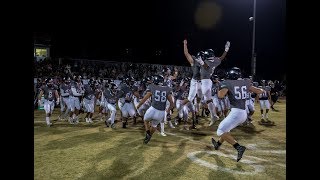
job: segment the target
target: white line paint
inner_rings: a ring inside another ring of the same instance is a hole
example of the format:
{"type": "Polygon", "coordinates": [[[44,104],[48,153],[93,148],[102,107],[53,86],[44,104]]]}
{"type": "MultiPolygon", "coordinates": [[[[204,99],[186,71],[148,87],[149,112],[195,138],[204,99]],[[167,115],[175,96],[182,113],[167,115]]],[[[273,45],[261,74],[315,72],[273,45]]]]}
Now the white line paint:
{"type": "Polygon", "coordinates": [[[248,144],[246,145],[247,149],[256,150],[257,148],[257,144],[248,144]]]}
{"type": "MultiPolygon", "coordinates": [[[[277,165],[281,167],[284,167],[285,169],[286,165],[285,164],[279,163],[275,163],[269,160],[264,159],[253,156],[247,155],[245,157],[247,158],[254,159],[261,162],[269,162],[273,164],[277,165]]],[[[232,153],[233,151],[229,149],[221,148],[222,149],[223,149],[228,152],[232,153]]],[[[256,149],[255,151],[257,151],[256,149]]],[[[272,153],[271,151],[270,153],[272,153]]]]}
{"type": "Polygon", "coordinates": [[[129,144],[134,143],[138,141],[141,141],[142,144],[143,140],[142,138],[138,138],[140,139],[136,139],[132,141],[127,142],[124,144],[129,144]]]}
{"type": "Polygon", "coordinates": [[[264,171],[264,166],[260,165],[257,165],[255,161],[245,160],[241,160],[241,162],[247,164],[255,169],[253,170],[255,171],[248,172],[247,170],[246,172],[234,170],[229,168],[219,166],[215,164],[199,159],[199,158],[195,156],[200,153],[215,154],[219,156],[233,158],[235,158],[235,156],[231,155],[227,155],[218,151],[195,151],[197,152],[192,152],[187,155],[189,159],[190,159],[194,162],[202,166],[204,166],[214,170],[217,170],[226,172],[234,174],[251,175],[253,175],[264,171]]]}
{"type": "Polygon", "coordinates": [[[286,168],[286,164],[276,163],[273,164],[286,168]]]}
{"type": "Polygon", "coordinates": [[[264,153],[271,154],[269,153],[276,154],[286,154],[286,150],[262,150],[258,149],[254,151],[264,153]]]}
{"type": "MultiPolygon", "coordinates": [[[[257,148],[257,144],[249,144],[245,146],[249,149],[255,150],[257,152],[266,153],[281,154],[285,154],[286,152],[286,150],[261,150],[257,148]]],[[[208,145],[209,144],[200,141],[196,141],[189,137],[182,136],[172,133],[167,132],[166,134],[175,136],[181,138],[194,142],[200,144],[208,145]]],[[[220,148],[225,150],[228,151],[229,151],[229,149],[225,149],[225,148],[221,146],[220,148]]]]}
{"type": "MultiPolygon", "coordinates": [[[[285,154],[286,152],[286,150],[261,150],[257,148],[257,144],[249,144],[249,148],[247,149],[252,149],[256,152],[266,153],[273,154],[285,154]]],[[[166,134],[174,136],[191,141],[195,143],[205,145],[207,146],[209,144],[200,141],[196,141],[189,137],[181,136],[174,133],[168,133],[170,132],[166,133],[166,134]]],[[[261,162],[269,162],[271,161],[261,158],[260,158],[253,156],[245,155],[245,160],[244,157],[241,161],[241,162],[246,161],[246,158],[253,159],[254,159],[261,162]]],[[[222,149],[228,152],[233,153],[235,152],[233,150],[227,149],[222,146],[219,148],[222,149]]],[[[284,164],[279,163],[275,163],[271,162],[273,164],[277,165],[281,167],[286,167],[286,165],[284,164]]],[[[267,141],[265,144],[269,144],[267,141]]],[[[235,158],[233,159],[236,159],[236,157],[234,156],[235,158]]],[[[203,161],[202,159],[201,161],[203,161]]]]}

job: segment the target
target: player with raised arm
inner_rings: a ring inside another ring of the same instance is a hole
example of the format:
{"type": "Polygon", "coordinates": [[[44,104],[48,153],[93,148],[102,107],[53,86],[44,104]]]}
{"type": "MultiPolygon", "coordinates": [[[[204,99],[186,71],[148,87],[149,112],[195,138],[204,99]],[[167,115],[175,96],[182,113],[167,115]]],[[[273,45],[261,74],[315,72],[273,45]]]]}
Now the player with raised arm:
{"type": "MultiPolygon", "coordinates": [[[[189,63],[190,63],[192,71],[192,78],[190,82],[190,86],[188,98],[184,100],[181,104],[182,106],[188,103],[189,101],[190,103],[194,102],[195,97],[197,97],[195,103],[195,117],[197,117],[196,113],[199,113],[200,109],[200,103],[202,96],[201,86],[200,69],[200,64],[196,61],[195,60],[196,57],[191,55],[188,50],[187,44],[187,40],[185,40],[183,41],[184,47],[184,54],[189,63]]],[[[196,120],[194,118],[193,121],[193,123],[194,125],[196,120]]],[[[192,127],[195,128],[195,126],[192,127]]]]}
{"type": "Polygon", "coordinates": [[[221,64],[221,61],[224,60],[230,47],[230,43],[228,40],[225,46],[225,50],[221,56],[220,57],[216,57],[213,50],[209,49],[203,52],[198,53],[198,54],[195,60],[201,65],[200,71],[201,85],[202,95],[204,96],[204,100],[207,105],[211,115],[211,121],[209,125],[209,126],[213,125],[218,118],[219,118],[216,113],[212,98],[212,91],[211,93],[212,84],[211,77],[216,67],[221,64]]]}

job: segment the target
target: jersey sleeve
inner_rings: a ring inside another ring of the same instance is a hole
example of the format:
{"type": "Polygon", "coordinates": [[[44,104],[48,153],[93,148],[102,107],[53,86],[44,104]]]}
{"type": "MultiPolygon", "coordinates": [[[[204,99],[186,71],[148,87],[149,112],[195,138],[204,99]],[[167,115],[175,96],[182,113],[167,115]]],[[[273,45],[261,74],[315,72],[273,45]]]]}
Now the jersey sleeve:
{"type": "Polygon", "coordinates": [[[152,86],[153,87],[152,85],[148,85],[147,89],[146,87],[146,92],[152,92],[152,88],[153,90],[152,86]]]}
{"type": "Polygon", "coordinates": [[[224,82],[220,82],[219,87],[219,91],[221,89],[228,88],[226,81],[222,81],[224,82]]]}

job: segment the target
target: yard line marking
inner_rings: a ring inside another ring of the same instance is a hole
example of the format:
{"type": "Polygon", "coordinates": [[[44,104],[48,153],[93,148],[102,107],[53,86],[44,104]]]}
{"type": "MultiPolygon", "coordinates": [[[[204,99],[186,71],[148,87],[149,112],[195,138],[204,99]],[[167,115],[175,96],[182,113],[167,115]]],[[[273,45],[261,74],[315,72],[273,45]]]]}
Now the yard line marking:
{"type": "Polygon", "coordinates": [[[187,155],[188,158],[194,162],[202,166],[204,166],[214,170],[217,170],[226,172],[234,174],[251,175],[252,175],[263,172],[265,171],[264,166],[256,164],[256,162],[254,161],[247,160],[245,159],[241,160],[241,162],[247,164],[255,169],[253,170],[255,171],[247,172],[235,170],[228,168],[219,166],[215,164],[199,159],[199,158],[195,156],[200,153],[215,154],[219,156],[227,157],[232,158],[236,158],[236,156],[232,155],[227,155],[218,151],[195,151],[197,152],[192,152],[187,155]]]}

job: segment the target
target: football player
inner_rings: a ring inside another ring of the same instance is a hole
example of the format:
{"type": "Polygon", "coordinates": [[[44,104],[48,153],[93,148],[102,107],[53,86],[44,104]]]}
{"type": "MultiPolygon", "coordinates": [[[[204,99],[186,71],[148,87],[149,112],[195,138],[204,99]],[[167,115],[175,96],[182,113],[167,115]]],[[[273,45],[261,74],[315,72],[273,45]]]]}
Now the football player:
{"type": "Polygon", "coordinates": [[[103,93],[105,100],[104,99],[105,106],[104,104],[106,112],[108,109],[111,113],[110,112],[110,117],[109,119],[105,121],[107,128],[109,125],[110,124],[113,129],[116,127],[114,121],[115,123],[116,111],[116,105],[118,98],[119,100],[119,94],[118,96],[117,89],[116,84],[115,84],[112,82],[111,81],[108,85],[108,88],[105,89],[103,93]]]}
{"type": "Polygon", "coordinates": [[[263,93],[264,91],[263,89],[254,87],[248,80],[238,79],[241,78],[241,72],[239,68],[233,67],[227,74],[227,79],[222,83],[218,92],[218,97],[221,98],[228,94],[229,96],[231,106],[231,110],[227,117],[220,123],[217,130],[217,134],[219,138],[217,142],[212,136],[212,144],[217,151],[218,149],[225,140],[232,145],[238,151],[237,162],[242,158],[242,156],[246,149],[246,147],[241,145],[231,136],[230,131],[236,127],[244,122],[247,118],[247,113],[245,109],[245,103],[248,91],[250,91],[259,94],[263,93]]]}
{"type": "Polygon", "coordinates": [[[124,79],[124,83],[120,85],[119,90],[119,97],[121,97],[122,98],[118,100],[122,103],[121,111],[122,117],[123,128],[126,128],[127,123],[129,116],[133,118],[135,118],[136,114],[136,112],[135,108],[133,104],[133,93],[132,88],[134,81],[134,80],[132,77],[128,77],[124,79]]]}
{"type": "Polygon", "coordinates": [[[187,40],[185,40],[183,41],[184,47],[184,54],[189,63],[190,63],[192,71],[192,78],[190,82],[190,88],[188,98],[181,104],[183,105],[189,102],[196,102],[195,103],[195,110],[197,114],[198,117],[199,115],[200,107],[200,103],[202,96],[201,86],[200,69],[200,64],[196,61],[195,60],[195,56],[190,55],[187,46],[187,40]],[[197,97],[195,101],[194,101],[195,97],[197,97]]]}
{"type": "Polygon", "coordinates": [[[271,97],[270,92],[271,88],[268,86],[266,86],[266,84],[265,80],[261,80],[261,86],[258,87],[261,88],[265,90],[264,93],[260,94],[259,97],[260,108],[261,116],[261,123],[271,123],[271,122],[268,117],[268,113],[270,108],[271,101],[271,97]],[[265,114],[264,114],[263,110],[266,109],[265,114]]]}
{"type": "MultiPolygon", "coordinates": [[[[146,79],[150,79],[151,81],[151,77],[149,77],[147,78],[142,80],[139,85],[133,86],[134,104],[136,106],[134,107],[138,107],[137,106],[141,100],[141,99],[145,96],[146,92],[147,83],[149,86],[148,80],[146,79]]],[[[143,118],[145,111],[150,107],[151,103],[151,99],[149,99],[138,109],[136,108],[136,109],[137,111],[139,116],[143,118]]]]}
{"type": "Polygon", "coordinates": [[[63,78],[63,82],[60,86],[60,93],[61,99],[60,103],[61,109],[61,113],[59,117],[59,120],[67,117],[70,110],[70,102],[69,97],[71,89],[70,83],[71,81],[70,77],[65,77],[67,78],[63,78]]]}
{"type": "Polygon", "coordinates": [[[84,95],[83,102],[85,109],[87,113],[85,117],[85,121],[88,123],[93,123],[92,118],[94,111],[95,103],[94,105],[95,99],[95,93],[94,89],[95,85],[91,82],[89,80],[89,83],[84,85],[84,95]]]}
{"type": "Polygon", "coordinates": [[[184,122],[184,128],[185,130],[189,130],[188,124],[187,123],[189,110],[192,114],[193,123],[192,128],[192,129],[196,129],[195,122],[195,112],[193,104],[190,102],[184,105],[182,105],[182,103],[186,98],[187,100],[189,89],[189,78],[186,78],[182,80],[179,87],[178,86],[177,95],[176,108],[179,109],[178,114],[179,118],[183,118],[184,122]],[[182,106],[184,107],[179,107],[182,106]]]}
{"type": "Polygon", "coordinates": [[[225,46],[225,50],[223,54],[219,57],[214,56],[214,51],[211,49],[209,49],[204,52],[199,52],[195,60],[201,65],[200,72],[201,84],[201,88],[204,99],[208,106],[211,116],[211,121],[209,125],[210,126],[212,126],[219,117],[216,114],[215,108],[213,103],[211,91],[212,85],[211,76],[218,65],[220,65],[221,61],[224,60],[230,47],[230,43],[228,40],[225,46]]]}
{"type": "Polygon", "coordinates": [[[147,110],[144,116],[144,121],[146,132],[146,136],[143,142],[146,144],[149,142],[152,136],[155,131],[157,126],[160,122],[161,121],[163,121],[165,114],[165,109],[169,114],[171,112],[170,111],[174,106],[171,93],[171,88],[167,86],[163,86],[164,79],[161,75],[156,75],[153,80],[154,84],[150,84],[147,88],[147,93],[137,106],[138,110],[142,104],[146,102],[145,101],[151,97],[151,99],[152,99],[150,108],[147,110]],[[170,105],[168,109],[166,110],[166,104],[167,100],[169,101],[170,105]],[[149,122],[151,123],[151,127],[149,127],[149,122]]]}
{"type": "Polygon", "coordinates": [[[278,111],[273,107],[276,102],[277,102],[279,95],[279,93],[276,88],[274,83],[271,81],[269,81],[268,84],[271,88],[270,92],[271,98],[271,106],[270,106],[273,111],[278,111]]]}
{"type": "Polygon", "coordinates": [[[83,87],[81,82],[81,77],[75,77],[75,78],[73,82],[71,82],[71,89],[69,98],[70,108],[71,114],[70,112],[69,123],[72,124],[77,123],[79,122],[78,117],[80,109],[80,104],[82,97],[84,93],[83,87]]]}
{"type": "Polygon", "coordinates": [[[46,123],[49,128],[52,124],[50,121],[50,116],[51,116],[54,109],[55,101],[58,106],[60,100],[59,97],[59,95],[56,87],[54,86],[52,78],[48,78],[46,81],[46,85],[41,87],[41,89],[38,98],[38,102],[40,105],[40,102],[42,94],[44,94],[44,109],[46,113],[46,123]],[[56,102],[55,100],[56,98],[56,102]]]}

